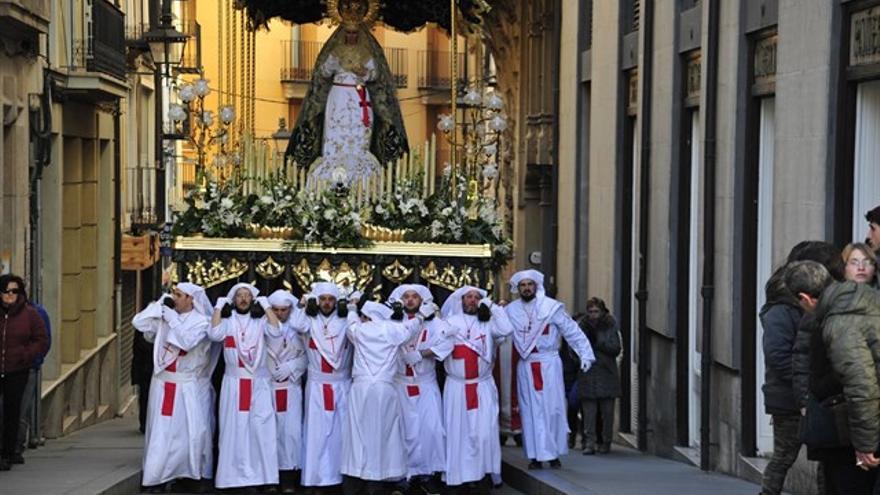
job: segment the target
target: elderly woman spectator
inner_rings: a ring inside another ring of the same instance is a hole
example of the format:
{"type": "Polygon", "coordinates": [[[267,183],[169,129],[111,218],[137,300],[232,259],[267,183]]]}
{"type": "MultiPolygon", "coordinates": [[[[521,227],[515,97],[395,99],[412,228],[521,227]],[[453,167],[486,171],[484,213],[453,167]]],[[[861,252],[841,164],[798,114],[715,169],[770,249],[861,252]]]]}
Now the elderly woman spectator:
{"type": "Polygon", "coordinates": [[[584,455],[592,455],[596,453],[597,421],[597,413],[602,415],[602,442],[598,447],[598,453],[609,453],[613,436],[614,410],[615,399],[620,396],[620,382],[617,358],[621,353],[621,341],[616,321],[609,313],[603,300],[595,297],[587,302],[586,317],[581,320],[580,325],[587,335],[597,360],[586,373],[578,373],[578,391],[582,401],[584,430],[584,455]]]}
{"type": "Polygon", "coordinates": [[[24,459],[16,448],[20,423],[21,403],[29,375],[29,371],[35,360],[48,349],[48,338],[42,318],[34,307],[28,304],[23,278],[13,275],[2,275],[0,279],[0,397],[3,403],[3,441],[0,456],[0,470],[9,470],[12,464],[24,464],[24,459]]]}

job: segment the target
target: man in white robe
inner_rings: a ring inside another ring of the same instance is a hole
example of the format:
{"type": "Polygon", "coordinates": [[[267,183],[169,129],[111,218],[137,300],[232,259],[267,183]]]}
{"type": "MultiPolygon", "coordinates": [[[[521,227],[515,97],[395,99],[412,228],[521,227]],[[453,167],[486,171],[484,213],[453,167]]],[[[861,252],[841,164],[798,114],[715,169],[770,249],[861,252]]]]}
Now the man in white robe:
{"type": "MultiPolygon", "coordinates": [[[[404,345],[397,368],[396,380],[404,421],[408,462],[407,476],[411,486],[432,495],[443,492],[440,476],[446,467],[445,434],[442,399],[436,376],[437,355],[451,353],[452,339],[447,338],[448,327],[438,314],[424,321],[421,330],[404,345]]],[[[415,284],[404,284],[397,287],[388,298],[395,312],[391,319],[410,320],[416,318],[423,304],[433,304],[433,296],[427,286],[415,284]]]]}
{"type": "Polygon", "coordinates": [[[225,370],[220,395],[219,418],[219,454],[216,481],[216,488],[253,487],[278,483],[277,431],[273,404],[271,379],[266,363],[268,338],[281,338],[281,328],[266,297],[257,298],[259,291],[250,284],[240,283],[232,287],[227,296],[218,298],[208,335],[211,340],[223,343],[225,370]]]}
{"type": "Polygon", "coordinates": [[[303,296],[300,303],[306,309],[294,311],[289,322],[290,328],[304,336],[308,366],[308,372],[305,390],[305,406],[303,432],[304,441],[301,485],[309,487],[324,487],[325,491],[338,491],[342,482],[341,466],[342,452],[342,434],[348,408],[348,396],[351,384],[352,345],[346,339],[348,308],[338,300],[339,293],[335,284],[327,282],[314,283],[310,293],[303,296]]]}
{"type": "Polygon", "coordinates": [[[153,346],[154,375],[151,381],[146,423],[142,485],[157,490],[163,490],[165,484],[176,479],[198,480],[200,483],[213,478],[213,408],[214,394],[209,379],[216,360],[212,360],[211,342],[205,338],[209,325],[210,303],[201,287],[184,282],[177,285],[172,292],[151,303],[133,318],[132,324],[153,346]]]}
{"type": "Polygon", "coordinates": [[[287,290],[278,290],[269,295],[269,302],[275,315],[282,326],[282,336],[278,338],[270,338],[267,345],[269,371],[273,379],[273,394],[278,440],[278,457],[280,489],[281,493],[294,493],[302,465],[301,461],[302,439],[302,412],[303,408],[301,378],[307,368],[307,360],[301,336],[292,330],[288,325],[292,311],[296,304],[296,298],[287,290]]]}
{"type": "Polygon", "coordinates": [[[443,306],[442,315],[451,329],[453,345],[448,354],[437,356],[443,360],[447,375],[443,396],[446,431],[446,483],[455,490],[466,484],[472,493],[489,494],[490,477],[501,475],[501,454],[498,419],[498,392],[492,376],[494,350],[497,344],[511,334],[512,328],[504,309],[491,301],[484,290],[465,285],[450,295],[443,306]]]}
{"type": "MultiPolygon", "coordinates": [[[[405,343],[419,332],[425,317],[421,313],[414,319],[401,323],[388,320],[392,312],[387,306],[373,301],[367,301],[358,317],[356,304],[349,305],[349,325],[347,336],[354,349],[351,390],[349,396],[349,410],[343,436],[343,457],[341,470],[344,476],[344,495],[391,493],[394,483],[403,479],[408,471],[403,420],[396,386],[394,382],[400,352],[405,343]]],[[[435,310],[431,303],[422,308],[423,313],[431,315],[435,310]]]]}
{"type": "Polygon", "coordinates": [[[519,294],[519,298],[506,306],[505,310],[514,329],[513,338],[514,349],[520,356],[516,371],[518,397],[523,430],[523,446],[525,454],[530,460],[529,469],[542,469],[542,462],[549,462],[551,468],[557,469],[561,467],[560,456],[568,453],[567,397],[564,385],[562,364],[559,354],[560,337],[564,338],[572,349],[580,358],[581,371],[586,372],[594,361],[595,357],[587,337],[577,324],[567,313],[562,303],[545,295],[543,283],[543,274],[535,270],[526,270],[515,273],[510,281],[511,293],[519,294]]]}

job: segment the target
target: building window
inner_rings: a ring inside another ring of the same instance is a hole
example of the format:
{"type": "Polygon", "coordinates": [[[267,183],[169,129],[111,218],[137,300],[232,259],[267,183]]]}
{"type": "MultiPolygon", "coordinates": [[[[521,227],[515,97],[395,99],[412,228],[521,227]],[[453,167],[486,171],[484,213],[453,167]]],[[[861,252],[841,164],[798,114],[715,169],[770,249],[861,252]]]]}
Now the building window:
{"type": "Polygon", "coordinates": [[[623,5],[623,9],[624,32],[627,33],[638,31],[640,26],[640,16],[641,10],[640,6],[641,0],[624,0],[623,5]]]}

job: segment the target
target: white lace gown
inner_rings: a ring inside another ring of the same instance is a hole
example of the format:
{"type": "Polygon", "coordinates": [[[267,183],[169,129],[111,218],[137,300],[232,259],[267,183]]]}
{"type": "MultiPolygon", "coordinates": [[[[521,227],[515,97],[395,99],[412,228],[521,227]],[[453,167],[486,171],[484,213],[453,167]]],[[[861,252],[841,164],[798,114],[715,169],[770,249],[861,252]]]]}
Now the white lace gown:
{"type": "Polygon", "coordinates": [[[366,180],[382,167],[377,159],[370,151],[370,147],[374,118],[369,91],[364,85],[376,77],[376,63],[372,58],[363,64],[366,74],[361,77],[343,68],[338,59],[331,54],[320,68],[322,77],[333,78],[333,85],[328,94],[325,115],[322,154],[314,163],[312,169],[312,177],[327,181],[351,183],[357,180],[366,180]]]}

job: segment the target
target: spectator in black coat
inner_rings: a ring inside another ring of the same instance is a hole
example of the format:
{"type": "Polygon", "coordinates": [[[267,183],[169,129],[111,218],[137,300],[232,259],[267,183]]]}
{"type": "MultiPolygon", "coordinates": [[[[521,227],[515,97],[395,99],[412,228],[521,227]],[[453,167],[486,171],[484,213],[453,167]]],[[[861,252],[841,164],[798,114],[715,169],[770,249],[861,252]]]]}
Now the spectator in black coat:
{"type": "Polygon", "coordinates": [[[585,436],[584,455],[591,455],[596,453],[596,435],[597,414],[601,412],[602,422],[602,441],[598,446],[599,453],[608,453],[613,439],[614,406],[616,398],[620,396],[620,382],[617,358],[622,352],[620,335],[616,321],[609,313],[603,300],[594,297],[587,302],[587,317],[581,320],[581,327],[586,333],[595,354],[596,361],[586,373],[578,373],[578,391],[582,401],[585,436]]]}
{"type": "Polygon", "coordinates": [[[764,472],[762,483],[762,495],[779,495],[782,491],[787,472],[797,459],[801,444],[799,437],[800,409],[795,396],[792,379],[793,352],[798,326],[803,314],[796,298],[785,286],[784,275],[789,265],[785,265],[776,270],[765,285],[766,301],[760,312],[760,319],[763,329],[763,349],[765,365],[765,382],[762,388],[764,396],[765,412],[772,416],[774,446],[772,457],[764,472]]]}

